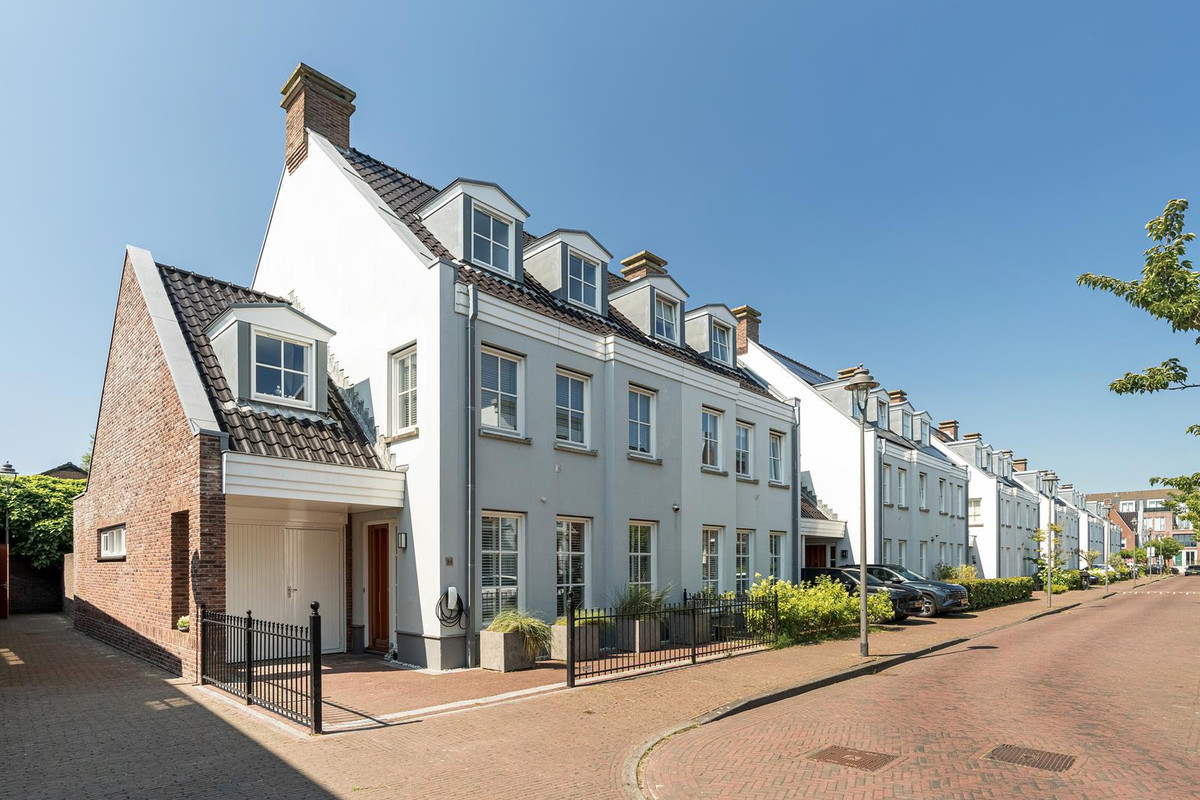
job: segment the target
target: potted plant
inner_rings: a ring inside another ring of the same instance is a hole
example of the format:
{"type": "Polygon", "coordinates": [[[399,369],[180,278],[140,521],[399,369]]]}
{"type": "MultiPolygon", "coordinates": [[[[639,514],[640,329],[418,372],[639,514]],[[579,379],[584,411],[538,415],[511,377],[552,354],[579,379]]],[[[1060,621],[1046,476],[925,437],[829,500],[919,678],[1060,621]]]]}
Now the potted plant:
{"type": "Polygon", "coordinates": [[[176,624],[176,628],[182,632],[188,632],[190,629],[190,616],[185,615],[178,618],[176,624]]]}
{"type": "MultiPolygon", "coordinates": [[[[600,638],[601,630],[611,624],[610,618],[602,611],[576,610],[574,638],[575,650],[575,657],[577,661],[597,659],[600,653],[600,638]]],[[[551,649],[551,657],[556,660],[567,661],[567,621],[565,616],[557,618],[552,630],[551,649]]]]}
{"type": "Polygon", "coordinates": [[[645,586],[630,585],[617,593],[612,602],[616,616],[616,645],[619,650],[638,653],[659,650],[662,637],[661,625],[663,612],[670,587],[654,590],[645,586]]]}
{"type": "Polygon", "coordinates": [[[711,608],[716,599],[716,593],[708,590],[693,595],[686,606],[672,610],[669,615],[670,642],[681,645],[706,644],[712,639],[712,617],[711,608]]]}
{"type": "Polygon", "coordinates": [[[504,672],[533,668],[538,656],[549,647],[551,635],[550,626],[532,614],[517,610],[506,610],[497,615],[486,629],[480,632],[480,664],[485,669],[504,672]]]}

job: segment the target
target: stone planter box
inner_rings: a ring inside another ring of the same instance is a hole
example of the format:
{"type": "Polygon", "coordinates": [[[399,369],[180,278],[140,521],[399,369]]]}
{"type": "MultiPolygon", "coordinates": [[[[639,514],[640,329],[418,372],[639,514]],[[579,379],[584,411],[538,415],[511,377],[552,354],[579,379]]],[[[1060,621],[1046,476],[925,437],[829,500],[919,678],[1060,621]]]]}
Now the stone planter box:
{"type": "Polygon", "coordinates": [[[690,610],[680,610],[671,612],[669,619],[670,640],[673,644],[682,645],[702,644],[709,643],[711,636],[711,615],[709,611],[702,609],[698,609],[693,612],[690,610]],[[695,631],[692,626],[693,613],[695,621],[695,631]]]}
{"type": "Polygon", "coordinates": [[[502,633],[484,630],[480,632],[480,664],[482,668],[494,671],[506,672],[529,669],[535,666],[536,659],[527,653],[523,637],[518,633],[502,633]]]}
{"type": "Polygon", "coordinates": [[[619,650],[638,653],[654,651],[660,649],[661,643],[661,621],[656,619],[621,619],[616,622],[616,645],[619,650]]]}
{"type": "MultiPolygon", "coordinates": [[[[596,625],[577,625],[574,630],[575,640],[575,661],[592,660],[598,658],[600,651],[600,627],[596,625]]],[[[567,625],[552,626],[551,656],[554,660],[567,661],[567,625]]]]}

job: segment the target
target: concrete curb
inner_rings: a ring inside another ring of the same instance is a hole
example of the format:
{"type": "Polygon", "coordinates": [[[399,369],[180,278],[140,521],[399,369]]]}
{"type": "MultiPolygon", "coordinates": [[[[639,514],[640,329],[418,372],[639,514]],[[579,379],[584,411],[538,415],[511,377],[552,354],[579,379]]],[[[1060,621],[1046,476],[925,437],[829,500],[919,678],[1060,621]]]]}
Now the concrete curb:
{"type": "MultiPolygon", "coordinates": [[[[622,786],[627,796],[636,800],[647,800],[640,783],[640,765],[662,742],[685,731],[747,711],[870,674],[874,674],[942,650],[1041,618],[1053,615],[1076,608],[1089,601],[1081,601],[1057,607],[969,635],[933,644],[919,650],[859,665],[823,676],[788,688],[773,690],[729,703],[648,737],[628,756],[622,769],[622,786]]],[[[1096,599],[1101,600],[1125,592],[1111,592],[1096,599]]]]}

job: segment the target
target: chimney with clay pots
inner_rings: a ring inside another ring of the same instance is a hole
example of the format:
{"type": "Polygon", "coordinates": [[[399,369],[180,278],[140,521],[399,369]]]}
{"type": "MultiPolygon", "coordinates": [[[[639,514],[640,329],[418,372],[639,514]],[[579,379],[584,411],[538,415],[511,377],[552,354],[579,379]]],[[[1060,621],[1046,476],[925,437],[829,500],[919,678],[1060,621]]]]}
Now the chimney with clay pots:
{"type": "Polygon", "coordinates": [[[748,350],[748,343],[752,341],[757,344],[759,340],[759,329],[761,318],[760,312],[748,305],[743,305],[730,310],[737,320],[736,345],[737,355],[746,354],[748,350]]]}
{"type": "Polygon", "coordinates": [[[285,163],[290,174],[306,159],[308,147],[307,130],[317,133],[339,148],[348,149],[350,145],[350,118],[354,111],[355,92],[301,62],[285,83],[281,91],[283,98],[280,106],[286,111],[285,134],[285,163]]]}

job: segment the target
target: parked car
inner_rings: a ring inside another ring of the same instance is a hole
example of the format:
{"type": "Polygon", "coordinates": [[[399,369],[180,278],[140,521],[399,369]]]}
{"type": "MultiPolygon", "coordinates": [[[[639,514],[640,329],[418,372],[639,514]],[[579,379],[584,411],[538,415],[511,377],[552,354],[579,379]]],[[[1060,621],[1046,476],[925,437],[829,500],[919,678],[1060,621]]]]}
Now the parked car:
{"type": "Polygon", "coordinates": [[[1187,576],[1200,575],[1200,564],[1193,564],[1187,566],[1184,571],[1184,575],[1187,576]]]}
{"type": "Polygon", "coordinates": [[[1149,574],[1162,574],[1163,570],[1162,566],[1157,564],[1151,564],[1146,571],[1149,574]]]}
{"type": "Polygon", "coordinates": [[[1171,569],[1171,573],[1174,574],[1181,574],[1182,570],[1177,566],[1172,566],[1171,569]]]}
{"type": "MultiPolygon", "coordinates": [[[[889,595],[894,611],[894,620],[899,622],[911,615],[922,613],[924,605],[921,594],[918,590],[899,584],[886,584],[868,574],[867,594],[885,592],[889,595]]],[[[859,573],[845,568],[837,567],[835,568],[802,568],[801,573],[801,581],[812,582],[819,576],[824,575],[843,584],[851,592],[859,592],[859,573]]]]}
{"type": "Polygon", "coordinates": [[[1080,571],[1081,582],[1085,584],[1084,588],[1093,585],[1098,585],[1102,580],[1097,576],[1093,574],[1088,570],[1085,569],[1080,571]]]}
{"type": "MultiPolygon", "coordinates": [[[[918,616],[931,617],[939,614],[966,611],[969,607],[968,594],[964,586],[953,583],[931,580],[901,565],[887,564],[867,565],[868,574],[886,584],[893,585],[899,584],[918,590],[922,596],[923,606],[918,616]]],[[[852,565],[846,569],[858,570],[858,565],[852,565]]]]}

